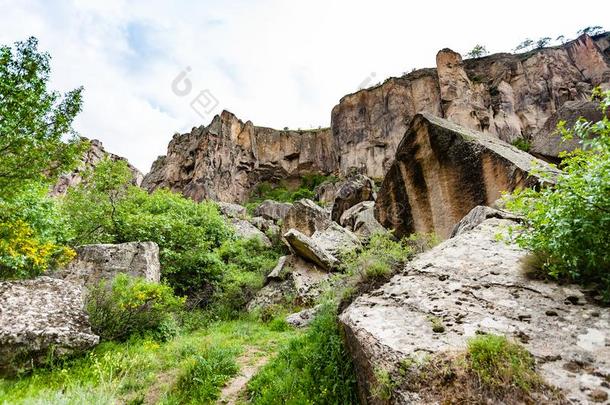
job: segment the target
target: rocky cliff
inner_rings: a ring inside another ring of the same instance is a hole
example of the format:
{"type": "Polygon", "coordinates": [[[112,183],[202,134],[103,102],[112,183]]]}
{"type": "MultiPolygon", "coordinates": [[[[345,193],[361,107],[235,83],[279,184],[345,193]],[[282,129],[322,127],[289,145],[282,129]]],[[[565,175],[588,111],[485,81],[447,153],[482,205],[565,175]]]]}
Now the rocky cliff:
{"type": "Polygon", "coordinates": [[[537,146],[545,157],[553,159],[562,147],[558,138],[549,133],[549,123],[554,123],[561,114],[561,107],[569,101],[573,107],[588,99],[592,88],[598,85],[610,89],[610,42],[605,34],[593,38],[584,35],[564,45],[517,54],[502,53],[464,61],[459,54],[449,49],[442,49],[436,56],[436,68],[421,69],[397,78],[390,78],[380,85],[344,96],[331,112],[331,128],[307,131],[279,130],[255,126],[249,121],[244,123],[227,111],[214,118],[210,126],[194,128],[190,133],[174,136],[169,145],[167,155],[157,159],[142,185],[150,190],[166,186],[198,201],[207,198],[228,202],[246,202],[252,188],[259,182],[295,179],[307,173],[334,173],[342,177],[355,170],[380,181],[391,167],[397,147],[404,135],[412,118],[420,112],[447,119],[464,127],[486,133],[510,143],[518,139],[534,141],[541,136],[543,144],[555,143],[548,147],[537,146]]]}
{"type": "Polygon", "coordinates": [[[299,178],[306,173],[330,173],[336,168],[336,157],[330,129],[310,130],[305,131],[281,130],[254,126],[251,121],[243,122],[230,112],[224,111],[206,127],[195,128],[189,133],[174,136],[168,147],[167,155],[160,157],[154,162],[150,173],[146,176],[142,185],[150,191],[159,187],[166,187],[199,201],[206,198],[225,202],[243,202],[247,200],[253,187],[264,180],[274,182],[284,179],[299,178]]]}
{"type": "MultiPolygon", "coordinates": [[[[126,161],[126,159],[106,151],[102,143],[98,139],[88,140],[90,146],[84,153],[77,168],[73,171],[62,175],[53,187],[50,194],[54,196],[65,194],[68,188],[82,182],[84,173],[93,168],[103,159],[107,157],[115,161],[126,161]]],[[[133,184],[139,186],[143,179],[143,174],[129,163],[129,167],[133,174],[133,184]]]]}

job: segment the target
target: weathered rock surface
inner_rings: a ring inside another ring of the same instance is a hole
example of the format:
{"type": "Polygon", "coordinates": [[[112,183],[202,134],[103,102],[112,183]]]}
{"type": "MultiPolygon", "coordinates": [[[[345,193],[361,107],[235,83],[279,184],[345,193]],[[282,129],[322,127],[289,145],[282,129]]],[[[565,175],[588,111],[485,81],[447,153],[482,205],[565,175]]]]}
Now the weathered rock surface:
{"type": "Polygon", "coordinates": [[[504,53],[462,61],[460,55],[446,48],[438,53],[436,69],[421,69],[397,78],[390,78],[380,85],[345,96],[332,111],[331,126],[338,156],[339,173],[344,174],[353,167],[361,168],[366,175],[375,179],[382,178],[390,168],[396,150],[412,118],[419,113],[425,113],[449,119],[465,127],[489,133],[508,142],[524,137],[530,139],[538,133],[547,121],[565,102],[586,100],[593,86],[610,87],[610,63],[608,57],[608,41],[605,35],[596,36],[594,40],[585,35],[562,46],[547,48],[516,55],[504,53]]]}
{"type": "Polygon", "coordinates": [[[477,206],[470,211],[458,224],[456,224],[450,236],[452,238],[473,229],[486,220],[492,218],[509,219],[515,221],[520,221],[520,218],[516,214],[486,206],[477,206]]]}
{"type": "Polygon", "coordinates": [[[272,244],[268,237],[258,228],[246,220],[235,218],[231,218],[230,221],[235,231],[236,235],[242,238],[247,239],[257,238],[266,246],[271,246],[272,244]]]}
{"type": "Polygon", "coordinates": [[[313,320],[317,314],[320,308],[317,305],[316,307],[304,309],[296,313],[291,314],[286,317],[286,322],[290,325],[299,328],[305,327],[309,325],[313,320]]]}
{"type": "Polygon", "coordinates": [[[353,249],[359,246],[360,242],[357,236],[349,230],[340,226],[337,223],[333,222],[325,229],[316,231],[311,238],[319,247],[337,258],[341,256],[342,253],[353,249]]]}
{"type": "MultiPolygon", "coordinates": [[[[566,128],[571,128],[581,117],[591,122],[596,122],[602,119],[603,115],[599,108],[599,103],[591,101],[581,100],[577,101],[567,101],[553,114],[547,120],[538,133],[533,136],[529,152],[533,154],[556,160],[562,151],[572,151],[580,146],[579,139],[563,140],[560,134],[555,130],[560,121],[566,121],[566,128]]],[[[610,119],[610,110],[606,114],[610,119]]]]}
{"type": "Polygon", "coordinates": [[[292,208],[292,204],[270,200],[266,200],[258,206],[254,211],[254,216],[260,216],[266,219],[271,220],[275,222],[279,221],[283,221],[286,216],[291,208],[292,208]]]}
{"type": "Polygon", "coordinates": [[[442,238],[449,237],[455,225],[476,205],[490,205],[501,197],[501,191],[512,191],[518,187],[530,187],[540,183],[540,178],[530,173],[533,167],[553,173],[558,172],[545,163],[495,137],[458,126],[446,120],[426,114],[417,114],[397,150],[395,160],[379,190],[375,208],[375,216],[384,227],[395,230],[395,234],[400,237],[415,232],[434,232],[442,238]]]}
{"type": "Polygon", "coordinates": [[[307,236],[311,236],[317,230],[323,230],[327,228],[331,222],[330,211],[319,206],[314,202],[308,199],[303,199],[293,203],[293,205],[284,218],[281,228],[283,234],[292,229],[296,229],[307,236]]]}
{"type": "Polygon", "coordinates": [[[317,241],[295,229],[290,229],[284,236],[291,249],[299,256],[312,263],[318,266],[325,271],[329,271],[335,267],[339,263],[338,259],[323,247],[317,241]]]}
{"type": "Polygon", "coordinates": [[[355,205],[343,213],[339,222],[342,226],[352,231],[357,236],[362,239],[366,239],[375,233],[381,233],[387,230],[377,221],[374,215],[375,205],[375,201],[364,201],[355,205]]]}
{"type": "MultiPolygon", "coordinates": [[[[77,168],[70,173],[65,174],[61,176],[53,187],[50,194],[54,196],[65,194],[68,188],[81,183],[83,179],[83,174],[88,170],[95,168],[100,161],[106,157],[114,161],[126,161],[126,159],[117,155],[107,152],[100,141],[95,139],[90,141],[90,146],[85,152],[77,168]]],[[[141,184],[144,176],[137,168],[129,164],[129,168],[133,175],[132,183],[138,186],[141,184]]]]}
{"type": "Polygon", "coordinates": [[[281,257],[277,265],[270,274],[266,277],[266,284],[257,294],[247,307],[249,311],[274,305],[284,303],[289,300],[299,305],[311,305],[320,294],[324,283],[329,280],[330,274],[321,270],[314,264],[294,255],[281,257]]]}
{"type": "Polygon", "coordinates": [[[150,190],[164,186],[199,201],[207,198],[218,201],[243,203],[249,198],[253,186],[263,181],[277,182],[282,179],[297,178],[310,173],[330,173],[336,168],[336,161],[330,129],[299,131],[287,130],[283,131],[254,126],[250,121],[243,122],[229,112],[224,111],[206,127],[195,128],[189,133],[174,136],[168,147],[167,155],[158,158],[153,164],[150,172],[145,177],[142,186],[150,190]]]}
{"type": "Polygon", "coordinates": [[[363,175],[359,174],[349,178],[340,185],[335,194],[332,207],[331,218],[338,223],[343,213],[350,208],[363,201],[373,201],[376,197],[374,190],[374,182],[369,178],[363,175]]]}
{"type": "MultiPolygon", "coordinates": [[[[355,300],[339,317],[345,330],[349,349],[354,359],[362,398],[372,404],[383,403],[370,396],[375,368],[385,368],[400,382],[397,366],[404,359],[464,349],[468,338],[474,336],[478,331],[504,335],[521,342],[536,359],[538,369],[547,382],[564,390],[566,397],[574,403],[589,404],[589,395],[598,392],[608,393],[607,379],[610,373],[610,310],[590,304],[578,287],[527,279],[519,262],[528,254],[521,249],[498,240],[496,236],[514,223],[505,219],[491,218],[415,258],[405,269],[380,288],[355,300]],[[446,329],[441,334],[432,331],[431,316],[441,321],[446,329]]],[[[417,393],[404,392],[399,384],[394,396],[396,403],[426,403],[417,393]]]]}
{"type": "Polygon", "coordinates": [[[51,276],[66,280],[82,286],[92,286],[103,280],[110,280],[120,273],[124,273],[136,277],[142,277],[151,282],[160,282],[159,248],[155,242],[130,242],[120,244],[96,244],[80,246],[76,248],[77,257],[64,268],[54,272],[51,276]]]}
{"type": "Polygon", "coordinates": [[[238,204],[222,202],[216,202],[222,215],[223,215],[229,218],[245,219],[247,216],[247,209],[243,206],[238,204]]]}
{"type": "Polygon", "coordinates": [[[98,344],[99,337],[92,333],[87,317],[83,310],[84,302],[81,287],[70,282],[48,277],[40,277],[30,280],[0,282],[0,376],[11,375],[21,370],[26,370],[35,365],[43,363],[51,350],[54,356],[59,357],[84,351],[98,344]]]}

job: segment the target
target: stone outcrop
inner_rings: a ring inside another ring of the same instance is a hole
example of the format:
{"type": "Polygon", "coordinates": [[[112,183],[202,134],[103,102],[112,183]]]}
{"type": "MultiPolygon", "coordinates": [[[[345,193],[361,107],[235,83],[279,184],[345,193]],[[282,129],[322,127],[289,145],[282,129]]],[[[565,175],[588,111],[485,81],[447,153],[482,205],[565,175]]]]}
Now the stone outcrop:
{"type": "MultiPolygon", "coordinates": [[[[88,140],[85,138],[83,139],[89,142],[89,147],[84,153],[77,168],[72,172],[62,175],[52,189],[50,194],[56,196],[65,194],[68,188],[81,183],[83,179],[83,174],[87,171],[95,168],[100,161],[106,157],[114,161],[126,161],[126,159],[117,155],[107,152],[99,140],[88,140]]],[[[138,186],[142,183],[143,175],[137,168],[128,163],[130,169],[133,175],[132,183],[138,186]]]]}
{"type": "Polygon", "coordinates": [[[247,211],[246,207],[238,204],[222,202],[216,202],[222,215],[229,218],[240,219],[245,219],[247,216],[247,211]]]}
{"type": "Polygon", "coordinates": [[[294,202],[292,207],[288,211],[281,225],[282,235],[292,229],[296,229],[307,236],[311,236],[317,230],[323,230],[327,228],[331,222],[330,211],[319,206],[314,202],[308,199],[304,199],[294,202]]]}
{"type": "Polygon", "coordinates": [[[160,282],[159,248],[155,242],[130,242],[120,244],[96,244],[80,246],[76,248],[77,257],[65,267],[54,272],[51,276],[66,280],[82,286],[90,287],[104,280],[110,280],[120,273],[124,273],[136,277],[142,277],[151,282],[160,282]]]}
{"type": "Polygon", "coordinates": [[[291,229],[283,236],[295,254],[312,263],[318,266],[325,271],[329,271],[337,265],[339,261],[335,256],[321,246],[317,241],[295,229],[291,229]]]}
{"type": "Polygon", "coordinates": [[[273,270],[266,278],[265,286],[259,290],[253,300],[248,303],[247,309],[250,311],[278,304],[285,303],[290,300],[293,304],[309,306],[313,304],[315,299],[320,295],[322,287],[330,278],[330,273],[323,271],[313,264],[295,255],[283,256],[273,270]]]}
{"type": "MultiPolygon", "coordinates": [[[[566,128],[571,128],[581,117],[590,122],[595,122],[600,121],[603,117],[602,111],[599,108],[599,103],[593,101],[581,100],[577,101],[567,101],[554,113],[550,116],[537,134],[533,136],[529,152],[547,159],[554,160],[558,160],[559,154],[565,151],[572,151],[580,146],[580,141],[577,137],[570,140],[563,140],[561,136],[556,129],[560,121],[566,122],[566,128]]],[[[607,113],[608,118],[610,118],[610,109],[607,113]]]]}
{"type": "Polygon", "coordinates": [[[353,232],[357,236],[362,239],[366,239],[376,233],[381,233],[386,231],[384,227],[378,222],[374,215],[375,205],[375,201],[363,201],[347,210],[343,213],[339,221],[340,225],[353,232]]]}
{"type": "Polygon", "coordinates": [[[294,327],[301,328],[308,326],[312,322],[319,311],[321,307],[317,306],[316,307],[304,309],[296,313],[291,314],[286,317],[286,322],[290,325],[294,327]]]}
{"type": "Polygon", "coordinates": [[[331,124],[338,157],[339,172],[344,174],[353,167],[362,169],[367,176],[377,179],[383,177],[390,167],[397,147],[403,136],[411,119],[418,113],[425,113],[448,119],[468,128],[489,133],[508,142],[521,138],[531,139],[539,132],[549,118],[567,101],[580,101],[588,99],[591,89],[597,85],[608,88],[610,84],[610,59],[604,55],[608,50],[608,41],[603,34],[593,39],[584,35],[561,46],[541,49],[522,54],[498,54],[463,61],[459,54],[447,49],[438,52],[436,69],[421,69],[397,78],[390,78],[380,85],[345,96],[333,109],[331,124]]]}
{"type": "Polygon", "coordinates": [[[427,233],[433,232],[446,239],[451,233],[455,224],[477,205],[490,205],[501,197],[501,191],[512,191],[519,187],[530,187],[540,183],[540,179],[530,171],[535,168],[553,173],[558,172],[545,163],[493,136],[461,127],[446,120],[426,114],[419,114],[413,118],[409,129],[397,149],[395,160],[381,186],[376,203],[375,216],[384,227],[394,230],[398,237],[417,232],[427,233]]]}
{"type": "Polygon", "coordinates": [[[486,206],[477,206],[470,211],[459,223],[455,225],[450,236],[452,238],[473,229],[486,220],[491,218],[508,219],[518,222],[522,220],[520,217],[512,213],[486,206]]]}
{"type": "Polygon", "coordinates": [[[375,187],[374,182],[369,178],[363,175],[359,174],[352,176],[343,182],[342,182],[336,191],[332,206],[331,218],[338,223],[343,213],[350,208],[363,201],[371,201],[375,200],[376,196],[374,189],[375,187]]]}
{"type": "Polygon", "coordinates": [[[96,345],[100,338],[92,333],[87,316],[83,310],[83,293],[79,286],[70,282],[48,277],[40,277],[30,280],[0,282],[0,376],[9,376],[45,362],[51,350],[56,358],[82,352],[96,345]]]}
{"type": "Polygon", "coordinates": [[[527,252],[496,237],[515,223],[505,219],[491,218],[485,220],[473,229],[464,232],[417,257],[382,287],[358,298],[339,316],[345,332],[349,351],[354,359],[362,401],[371,404],[387,403],[370,396],[376,369],[386,369],[396,383],[391,403],[429,404],[416,392],[409,392],[400,383],[406,376],[398,371],[400,363],[409,358],[414,359],[464,350],[467,339],[479,333],[491,333],[503,335],[520,342],[535,357],[538,371],[547,382],[562,389],[567,399],[575,403],[589,404],[592,396],[608,396],[607,379],[610,373],[610,310],[590,304],[580,288],[529,279],[524,274],[520,261],[526,257],[527,252]],[[433,330],[432,319],[443,324],[443,331],[433,330]]]}
{"type": "Polygon", "coordinates": [[[250,222],[246,220],[235,218],[230,218],[230,222],[234,229],[237,236],[241,238],[248,239],[257,238],[266,246],[270,247],[272,244],[269,238],[258,228],[250,222]]]}
{"type": "Polygon", "coordinates": [[[277,182],[283,179],[298,178],[310,173],[330,173],[336,168],[336,158],[330,129],[299,131],[286,130],[282,131],[269,128],[254,126],[251,121],[243,122],[229,112],[223,111],[206,127],[202,126],[182,135],[176,134],[169,144],[166,156],[159,157],[153,164],[151,170],[145,177],[142,186],[150,190],[163,187],[179,192],[197,201],[208,199],[219,201],[243,203],[248,199],[254,186],[262,181],[277,182]]]}
{"type": "Polygon", "coordinates": [[[291,208],[292,208],[292,204],[283,202],[279,202],[271,200],[266,200],[258,206],[254,211],[254,216],[260,216],[266,219],[274,221],[274,222],[283,221],[286,216],[291,208]]]}

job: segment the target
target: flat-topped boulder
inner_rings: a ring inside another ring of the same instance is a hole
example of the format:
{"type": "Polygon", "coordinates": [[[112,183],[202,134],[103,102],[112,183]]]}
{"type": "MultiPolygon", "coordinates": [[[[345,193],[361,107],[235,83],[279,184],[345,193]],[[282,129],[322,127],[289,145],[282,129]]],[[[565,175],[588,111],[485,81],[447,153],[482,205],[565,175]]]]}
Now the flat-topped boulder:
{"type": "Polygon", "coordinates": [[[292,204],[288,203],[271,200],[264,200],[254,211],[254,215],[255,217],[259,216],[265,219],[270,220],[276,222],[284,219],[292,207],[292,204]]]}
{"type": "Polygon", "coordinates": [[[76,248],[77,257],[65,267],[54,272],[51,276],[71,281],[79,285],[92,286],[103,280],[109,280],[121,272],[136,277],[142,277],[151,282],[160,282],[159,248],[155,242],[130,242],[118,244],[99,244],[83,245],[76,248]]]}
{"type": "Polygon", "coordinates": [[[374,201],[376,197],[374,189],[375,187],[373,180],[361,174],[356,174],[351,176],[337,188],[333,203],[331,216],[334,221],[338,223],[343,213],[350,208],[359,203],[365,201],[374,201]]]}
{"type": "Polygon", "coordinates": [[[322,230],[327,228],[331,221],[330,215],[330,211],[319,206],[314,201],[307,199],[295,201],[284,218],[281,228],[283,235],[291,229],[296,229],[307,236],[311,236],[317,230],[322,230]]]}
{"type": "Polygon", "coordinates": [[[502,192],[541,184],[541,178],[534,174],[534,169],[554,173],[558,171],[542,161],[491,135],[464,128],[444,119],[427,114],[417,114],[396,151],[395,160],[383,182],[376,201],[375,216],[384,227],[394,230],[398,237],[417,232],[434,232],[442,238],[448,238],[455,225],[474,207],[480,205],[491,205],[500,198],[502,192]]]}
{"type": "MultiPolygon", "coordinates": [[[[496,237],[515,224],[512,220],[491,217],[471,229],[465,231],[417,257],[381,287],[356,299],[339,317],[346,334],[348,347],[355,363],[361,396],[366,403],[378,404],[385,403],[371,396],[376,370],[386,369],[397,382],[401,381],[400,364],[407,359],[441,356],[465,349],[467,340],[480,333],[503,335],[522,344],[535,358],[537,369],[546,382],[561,389],[569,403],[590,404],[594,397],[607,397],[609,392],[610,358],[610,310],[591,303],[579,287],[529,279],[524,273],[521,262],[529,253],[496,237]],[[435,323],[444,326],[436,329],[435,323]]],[[[397,383],[393,396],[393,403],[427,404],[427,399],[397,383]]]]}
{"type": "Polygon", "coordinates": [[[51,353],[56,358],[82,352],[91,348],[99,342],[99,337],[92,333],[88,318],[83,309],[84,301],[83,292],[79,285],[66,281],[44,276],[36,279],[0,282],[0,376],[11,376],[18,372],[28,370],[33,366],[43,364],[51,353]]]}

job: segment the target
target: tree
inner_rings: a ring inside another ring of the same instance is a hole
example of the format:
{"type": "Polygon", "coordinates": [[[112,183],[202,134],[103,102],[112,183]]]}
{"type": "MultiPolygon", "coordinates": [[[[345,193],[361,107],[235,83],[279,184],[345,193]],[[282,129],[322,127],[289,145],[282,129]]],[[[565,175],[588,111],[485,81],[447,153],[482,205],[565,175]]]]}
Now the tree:
{"type": "Polygon", "coordinates": [[[590,26],[582,29],[577,32],[578,35],[581,35],[585,34],[591,36],[597,35],[603,33],[604,29],[600,26],[590,26]]]}
{"type": "Polygon", "coordinates": [[[46,53],[38,52],[38,41],[32,37],[24,42],[17,42],[13,48],[6,46],[0,47],[0,199],[20,191],[32,182],[38,182],[51,179],[72,167],[82,152],[84,147],[72,128],[72,122],[81,109],[82,101],[82,88],[71,90],[62,97],[58,92],[48,90],[47,85],[50,75],[50,56],[46,53]],[[62,139],[68,136],[67,143],[62,139]]]}
{"type": "Polygon", "coordinates": [[[521,51],[526,51],[530,49],[534,44],[534,41],[528,38],[521,42],[515,49],[516,52],[521,51]]]}
{"type": "Polygon", "coordinates": [[[540,268],[548,275],[554,278],[596,285],[603,298],[610,303],[610,251],[607,244],[610,239],[610,120],[607,115],[610,104],[610,91],[603,93],[597,89],[594,95],[602,100],[600,104],[605,117],[599,122],[578,121],[571,129],[565,129],[565,123],[560,123],[558,130],[567,139],[578,137],[581,142],[581,149],[563,155],[562,172],[557,178],[554,186],[536,190],[529,189],[518,192],[508,199],[507,207],[524,215],[524,227],[516,236],[517,243],[523,247],[530,249],[538,260],[540,268]]]}
{"type": "Polygon", "coordinates": [[[558,35],[560,36],[556,37],[555,41],[560,43],[563,44],[564,44],[570,40],[563,35],[558,35]]]}
{"type": "Polygon", "coordinates": [[[478,58],[488,54],[488,52],[485,47],[485,46],[478,44],[474,46],[472,50],[467,53],[467,58],[478,58]]]}
{"type": "Polygon", "coordinates": [[[549,37],[545,37],[538,39],[536,42],[536,48],[539,49],[546,47],[551,42],[551,38],[549,37]]]}

